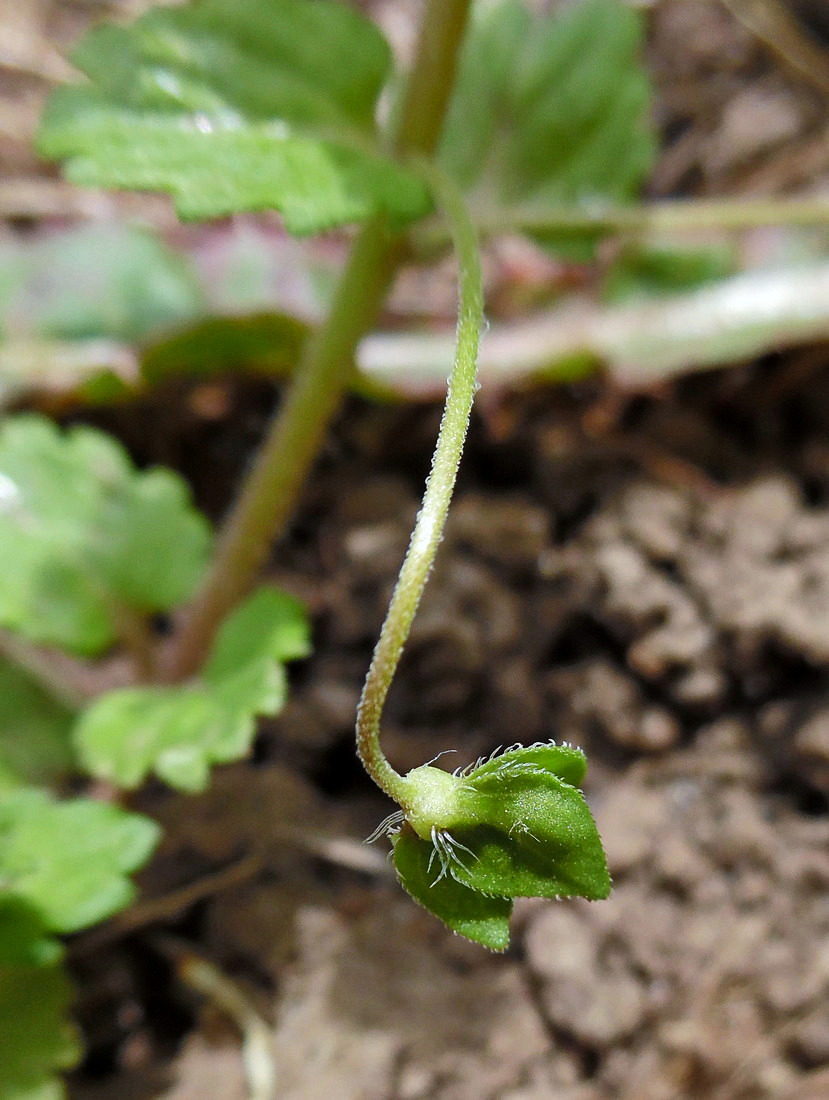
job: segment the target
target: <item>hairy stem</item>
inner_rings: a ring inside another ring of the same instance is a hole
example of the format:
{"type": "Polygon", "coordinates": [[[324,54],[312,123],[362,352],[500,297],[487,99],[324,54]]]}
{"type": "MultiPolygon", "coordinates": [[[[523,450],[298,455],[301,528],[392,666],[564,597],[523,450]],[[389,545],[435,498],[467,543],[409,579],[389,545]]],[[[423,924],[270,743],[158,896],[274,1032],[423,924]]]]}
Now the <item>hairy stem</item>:
{"type": "Polygon", "coordinates": [[[455,356],[439,433],[422,505],[372,660],[359,705],[357,723],[357,750],[364,767],[382,790],[407,808],[407,780],[388,763],[380,744],[380,724],[383,707],[441,539],[461,457],[477,382],[476,371],[480,331],[483,320],[483,289],[477,238],[460,194],[450,182],[434,168],[423,169],[450,225],[459,266],[459,307],[455,356]]]}
{"type": "MultiPolygon", "coordinates": [[[[353,372],[354,351],[361,337],[373,326],[403,254],[400,238],[391,233],[385,219],[378,216],[366,223],[357,236],[326,322],[309,344],[284,402],[276,415],[239,496],[223,526],[210,569],[183,622],[171,654],[167,677],[177,682],[197,672],[224,617],[244,597],[264,563],[273,541],[287,526],[311,466],[319,452],[331,420],[339,408],[353,372]]],[[[472,0],[429,0],[423,15],[418,49],[391,144],[398,156],[428,155],[434,151],[452,88],[458,52],[472,0]]]]}

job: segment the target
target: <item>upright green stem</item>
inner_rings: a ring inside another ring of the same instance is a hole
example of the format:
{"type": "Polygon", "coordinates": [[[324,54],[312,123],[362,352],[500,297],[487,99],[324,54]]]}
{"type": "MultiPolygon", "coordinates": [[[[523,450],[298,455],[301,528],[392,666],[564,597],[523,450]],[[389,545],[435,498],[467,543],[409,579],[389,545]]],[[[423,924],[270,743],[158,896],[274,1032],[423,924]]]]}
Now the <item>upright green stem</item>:
{"type": "MultiPolygon", "coordinates": [[[[199,669],[222,620],[247,592],[266,559],[273,540],[283,531],[294,511],[298,495],[351,379],[355,351],[361,337],[373,326],[403,254],[399,237],[391,233],[385,219],[378,216],[366,223],[357,236],[327,319],[307,348],[285,401],[274,419],[241,492],[222,529],[210,569],[183,622],[170,657],[167,678],[175,681],[187,678],[199,669]]],[[[430,155],[436,146],[454,80],[457,57],[472,0],[429,0],[423,15],[418,48],[391,145],[399,156],[430,155]]]]}
{"type": "Polygon", "coordinates": [[[459,267],[459,306],[456,351],[432,466],[418,517],[371,663],[359,705],[357,723],[357,748],[362,763],[380,788],[406,808],[407,802],[407,780],[389,765],[380,745],[380,724],[383,707],[442,536],[468,426],[475,390],[479,336],[483,318],[483,288],[477,237],[462,198],[455,186],[433,167],[423,167],[431,187],[450,224],[459,267]]]}

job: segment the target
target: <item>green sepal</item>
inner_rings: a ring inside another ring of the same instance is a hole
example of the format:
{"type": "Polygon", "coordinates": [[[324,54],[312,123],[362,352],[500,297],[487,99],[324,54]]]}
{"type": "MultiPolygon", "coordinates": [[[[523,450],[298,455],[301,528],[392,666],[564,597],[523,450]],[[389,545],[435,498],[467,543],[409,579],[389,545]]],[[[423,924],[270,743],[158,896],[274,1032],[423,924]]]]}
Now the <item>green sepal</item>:
{"type": "Polygon", "coordinates": [[[469,851],[453,869],[458,879],[476,890],[512,897],[521,896],[558,897],[579,896],[594,900],[607,897],[612,885],[599,834],[582,792],[554,771],[554,767],[582,780],[586,766],[583,754],[575,750],[550,745],[513,750],[462,777],[458,824],[449,830],[454,839],[469,851]],[[552,766],[549,770],[540,765],[548,754],[552,766]]]}
{"type": "Polygon", "coordinates": [[[553,775],[570,785],[580,787],[584,780],[587,769],[586,757],[582,750],[566,744],[559,745],[552,742],[540,742],[524,747],[519,745],[513,746],[481,763],[468,773],[470,779],[474,776],[476,789],[485,790],[490,781],[498,783],[515,769],[537,768],[553,775]]]}
{"type": "Polygon", "coordinates": [[[457,933],[494,951],[502,952],[509,946],[509,920],[513,902],[506,897],[488,896],[466,887],[448,874],[441,875],[441,868],[433,844],[418,837],[409,826],[405,825],[400,831],[392,836],[393,861],[400,882],[413,899],[457,933]]]}

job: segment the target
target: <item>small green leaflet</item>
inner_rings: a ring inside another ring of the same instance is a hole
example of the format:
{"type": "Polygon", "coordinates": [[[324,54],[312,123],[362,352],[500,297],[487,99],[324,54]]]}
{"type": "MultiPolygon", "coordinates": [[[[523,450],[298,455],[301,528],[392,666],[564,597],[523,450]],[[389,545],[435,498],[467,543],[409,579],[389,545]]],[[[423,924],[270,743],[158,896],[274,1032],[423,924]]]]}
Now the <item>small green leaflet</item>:
{"type": "MultiPolygon", "coordinates": [[[[147,861],[159,838],[159,827],[147,818],[106,803],[80,798],[57,802],[37,788],[19,788],[0,794],[0,876],[4,897],[15,897],[36,912],[43,928],[54,933],[71,933],[101,920],[129,904],[136,892],[128,876],[147,861]]],[[[18,936],[22,911],[18,908],[12,915],[4,914],[18,936]]]]}
{"type": "Polygon", "coordinates": [[[310,650],[309,626],[301,603],[273,587],[261,587],[223,623],[199,682],[177,687],[140,687],[111,691],[94,702],[79,718],[73,738],[84,769],[125,789],[137,787],[152,771],[170,785],[186,791],[201,791],[207,786],[211,765],[239,759],[248,752],[256,730],[256,716],[277,714],[285,702],[286,678],[283,662],[306,656],[310,650]]]}
{"type": "Polygon", "coordinates": [[[395,866],[403,887],[420,903],[458,933],[497,951],[508,946],[508,920],[514,897],[582,897],[595,900],[609,895],[611,883],[598,831],[579,787],[587,766],[582,752],[569,746],[543,743],[522,748],[518,746],[453,775],[427,765],[407,774],[406,810],[390,819],[395,866]]]}
{"type": "Polygon", "coordinates": [[[119,607],[147,613],[171,609],[188,597],[199,580],[209,552],[211,537],[206,520],[192,506],[186,484],[173,472],[158,468],[137,472],[122,447],[104,433],[84,426],[62,431],[38,415],[23,415],[4,421],[0,433],[0,623],[40,643],[56,645],[82,655],[100,654],[116,640],[119,607]]]}
{"type": "MultiPolygon", "coordinates": [[[[649,79],[639,59],[643,38],[643,21],[623,0],[583,0],[548,16],[532,16],[523,0],[496,0],[476,5],[474,22],[463,48],[460,71],[440,149],[441,163],[469,190],[473,208],[477,202],[491,211],[501,206],[542,210],[576,203],[611,204],[634,199],[653,162],[656,146],[647,114],[650,101],[649,79]]],[[[560,234],[542,241],[577,258],[588,258],[595,235],[582,233],[568,237],[560,234]]]]}
{"type": "Polygon", "coordinates": [[[310,233],[361,219],[381,210],[402,223],[429,210],[429,196],[418,179],[379,153],[374,121],[377,100],[392,67],[389,47],[377,28],[347,5],[323,0],[205,0],[182,7],[153,8],[129,27],[101,26],[83,39],[71,58],[91,81],[55,91],[48,103],[38,143],[44,156],[67,160],[67,176],[83,185],[170,192],[182,217],[207,218],[249,210],[278,209],[293,233],[310,233]]]}

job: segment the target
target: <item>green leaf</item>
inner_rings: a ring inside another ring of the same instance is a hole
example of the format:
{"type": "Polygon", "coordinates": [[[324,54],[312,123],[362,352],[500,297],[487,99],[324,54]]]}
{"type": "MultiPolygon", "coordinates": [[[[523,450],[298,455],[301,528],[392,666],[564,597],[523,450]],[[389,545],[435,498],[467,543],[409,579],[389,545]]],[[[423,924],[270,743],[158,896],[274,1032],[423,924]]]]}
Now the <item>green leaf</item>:
{"type": "Polygon", "coordinates": [[[392,837],[394,865],[401,883],[414,900],[436,916],[455,932],[495,951],[503,951],[509,946],[509,918],[512,908],[512,901],[503,897],[487,896],[466,887],[448,875],[440,876],[440,865],[435,858],[435,852],[431,842],[422,840],[407,825],[392,837]]]}
{"type": "Polygon", "coordinates": [[[0,967],[0,1095],[5,1100],[60,1100],[66,1093],[56,1074],[75,1065],[82,1053],[75,1030],[65,1017],[73,994],[68,979],[60,964],[47,967],[0,967]]]}
{"type": "Polygon", "coordinates": [[[226,676],[263,657],[282,662],[306,658],[311,652],[310,626],[304,606],[298,599],[273,586],[262,586],[229,617],[219,631],[204,673],[206,680],[218,683],[226,676]]]}
{"type": "Polygon", "coordinates": [[[50,782],[70,770],[73,759],[69,734],[73,719],[72,714],[18,668],[0,658],[0,790],[9,785],[24,783],[50,782]]]}
{"type": "MultiPolygon", "coordinates": [[[[643,38],[642,18],[621,0],[584,0],[550,16],[530,16],[521,0],[501,0],[480,5],[462,53],[459,76],[441,143],[440,160],[481,203],[526,206],[538,210],[581,202],[602,203],[625,202],[635,197],[653,162],[656,144],[646,116],[651,96],[647,76],[639,59],[643,38]]],[[[592,233],[549,236],[544,243],[585,259],[596,236],[592,233]]]]}
{"type": "Polygon", "coordinates": [[[137,787],[152,771],[169,784],[185,791],[202,791],[208,783],[210,766],[241,758],[248,752],[256,730],[256,716],[277,714],[285,702],[286,676],[282,662],[304,656],[310,651],[307,620],[298,601],[277,589],[265,587],[253,594],[222,626],[204,670],[202,682],[175,688],[132,688],[110,692],[93,703],[80,717],[73,736],[83,766],[93,774],[127,788],[137,787]]]}
{"type": "Polygon", "coordinates": [[[0,337],[9,338],[37,336],[63,340],[106,338],[135,342],[158,330],[194,318],[205,310],[205,300],[194,271],[187,261],[149,231],[116,223],[83,226],[37,239],[0,241],[0,271],[14,271],[14,280],[0,281],[0,337]]]}
{"type": "Polygon", "coordinates": [[[61,944],[50,934],[40,913],[27,900],[0,888],[0,970],[8,965],[41,966],[54,964],[63,953],[61,944]]]}
{"type": "Polygon", "coordinates": [[[0,576],[0,624],[20,631],[35,642],[57,645],[86,656],[101,652],[115,641],[118,609],[124,605],[143,613],[167,610],[186,599],[200,578],[211,545],[206,520],[191,507],[187,486],[175,473],[157,468],[137,473],[122,447],[102,432],[81,426],[62,433],[50,421],[32,414],[8,419],[0,429],[0,554],[4,567],[0,576]]]}
{"type": "Polygon", "coordinates": [[[203,0],[185,7],[152,9],[129,27],[103,26],[85,37],[72,58],[92,83],[59,89],[49,101],[39,137],[42,154],[68,160],[67,173],[77,184],[169,191],[182,217],[203,218],[261,209],[280,210],[290,231],[307,234],[384,211],[403,221],[426,212],[429,199],[419,180],[377,153],[373,122],[377,99],[390,70],[390,49],[376,27],[346,5],[319,0],[284,0],[266,5],[259,0],[203,0]]]}
{"type": "Polygon", "coordinates": [[[72,932],[96,923],[130,903],[136,891],[128,875],[145,863],[159,839],[159,826],[143,816],[127,812],[116,806],[87,799],[54,802],[46,793],[33,787],[0,793],[0,878],[3,888],[35,909],[47,929],[60,933],[72,932]]]}

